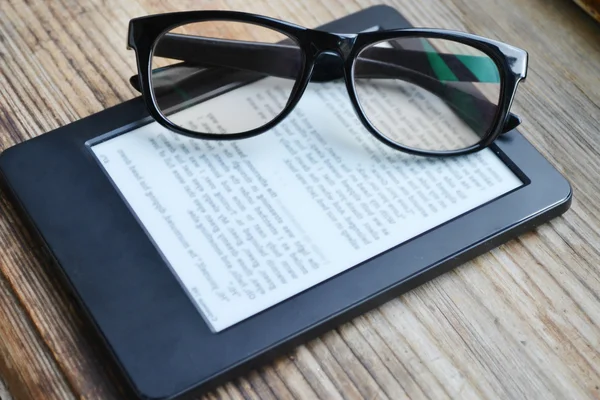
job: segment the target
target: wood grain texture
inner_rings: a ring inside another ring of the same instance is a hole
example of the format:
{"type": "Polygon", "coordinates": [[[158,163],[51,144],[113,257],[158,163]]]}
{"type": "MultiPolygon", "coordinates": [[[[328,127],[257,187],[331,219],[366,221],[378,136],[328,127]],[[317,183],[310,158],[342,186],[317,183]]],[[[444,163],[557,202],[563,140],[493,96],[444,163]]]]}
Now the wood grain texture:
{"type": "MultiPolygon", "coordinates": [[[[444,399],[448,398],[575,399],[600,399],[600,39],[600,27],[572,2],[560,0],[421,0],[394,0],[385,2],[398,8],[414,25],[459,29],[505,41],[527,49],[531,55],[529,77],[519,90],[514,110],[525,119],[521,131],[572,183],[575,195],[572,208],[567,214],[296,349],[292,353],[206,395],[205,399],[444,399]]],[[[125,50],[126,23],[133,17],[159,12],[196,9],[235,9],[264,14],[312,27],[380,2],[367,0],[309,0],[302,2],[279,0],[245,2],[232,0],[178,1],[140,0],[1,0],[0,5],[0,150],[136,96],[126,80],[135,73],[134,54],[125,50]]],[[[120,387],[79,315],[72,299],[62,289],[50,267],[50,259],[30,237],[6,198],[0,197],[0,373],[15,399],[122,399],[120,387]]]]}
{"type": "Polygon", "coordinates": [[[6,386],[2,380],[0,378],[0,399],[3,400],[12,400],[12,397],[9,392],[6,386]]]}
{"type": "Polygon", "coordinates": [[[599,22],[600,22],[600,0],[574,0],[576,4],[577,4],[581,7],[589,14],[599,22]]]}

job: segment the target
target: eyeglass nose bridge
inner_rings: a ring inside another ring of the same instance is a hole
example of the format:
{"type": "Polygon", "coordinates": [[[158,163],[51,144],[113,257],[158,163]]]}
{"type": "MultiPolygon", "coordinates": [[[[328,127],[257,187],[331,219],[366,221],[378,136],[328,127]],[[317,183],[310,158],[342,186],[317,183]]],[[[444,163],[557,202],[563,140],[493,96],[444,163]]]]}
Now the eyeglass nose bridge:
{"type": "Polygon", "coordinates": [[[342,34],[313,30],[312,32],[311,30],[310,45],[311,56],[315,59],[320,55],[324,53],[334,53],[339,55],[344,61],[347,60],[350,55],[358,34],[342,34]]]}

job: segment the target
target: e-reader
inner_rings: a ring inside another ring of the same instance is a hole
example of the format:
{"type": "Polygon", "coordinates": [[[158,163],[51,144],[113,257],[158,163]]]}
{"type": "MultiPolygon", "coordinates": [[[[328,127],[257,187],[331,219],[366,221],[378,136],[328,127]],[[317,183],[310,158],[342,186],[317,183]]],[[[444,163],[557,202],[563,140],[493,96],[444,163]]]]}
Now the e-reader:
{"type": "MultiPolygon", "coordinates": [[[[98,345],[110,354],[135,394],[141,398],[171,399],[191,395],[219,385],[368,310],[568,210],[572,187],[517,130],[502,136],[492,147],[463,157],[430,158],[407,155],[384,146],[365,131],[352,112],[343,84],[332,82],[311,83],[299,105],[283,123],[260,136],[236,141],[207,141],[176,135],[151,120],[140,97],[7,149],[0,157],[0,169],[4,190],[54,258],[55,265],[102,339],[98,345]]],[[[226,127],[240,118],[250,118],[251,107],[270,105],[269,81],[244,85],[207,101],[213,121],[226,127]]],[[[395,9],[378,5],[328,24],[321,29],[348,32],[411,26],[395,9]]],[[[382,100],[380,112],[389,111],[382,100]]]]}

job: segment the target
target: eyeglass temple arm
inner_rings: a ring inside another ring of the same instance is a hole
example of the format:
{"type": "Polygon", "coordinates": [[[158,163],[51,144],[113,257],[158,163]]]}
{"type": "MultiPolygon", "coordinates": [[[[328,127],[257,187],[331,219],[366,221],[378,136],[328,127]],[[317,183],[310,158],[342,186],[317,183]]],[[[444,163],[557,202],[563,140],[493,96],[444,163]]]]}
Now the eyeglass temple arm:
{"type": "MultiPolygon", "coordinates": [[[[197,67],[215,67],[234,70],[244,70],[257,72],[262,75],[292,79],[297,77],[296,67],[298,63],[297,47],[284,44],[271,44],[209,38],[175,34],[167,34],[161,39],[160,44],[154,50],[154,55],[172,59],[185,60],[185,62],[162,68],[162,74],[171,84],[175,81],[184,81],[202,71],[197,67]]],[[[357,77],[374,79],[381,78],[400,77],[438,95],[443,94],[447,97],[455,97],[451,95],[468,96],[475,100],[478,107],[485,111],[497,106],[482,98],[443,84],[436,76],[429,76],[420,71],[429,71],[428,65],[423,65],[422,58],[423,51],[394,48],[373,47],[369,50],[368,57],[361,56],[361,68],[355,72],[357,77]]],[[[326,82],[341,78],[343,74],[339,67],[339,61],[336,56],[326,54],[324,58],[320,59],[313,72],[312,80],[316,82],[326,82]]],[[[515,128],[522,122],[518,116],[510,113],[501,132],[505,133],[515,128]]],[[[130,82],[135,89],[140,91],[139,76],[131,77],[130,82]]],[[[463,82],[477,82],[476,77],[462,77],[463,82]]]]}

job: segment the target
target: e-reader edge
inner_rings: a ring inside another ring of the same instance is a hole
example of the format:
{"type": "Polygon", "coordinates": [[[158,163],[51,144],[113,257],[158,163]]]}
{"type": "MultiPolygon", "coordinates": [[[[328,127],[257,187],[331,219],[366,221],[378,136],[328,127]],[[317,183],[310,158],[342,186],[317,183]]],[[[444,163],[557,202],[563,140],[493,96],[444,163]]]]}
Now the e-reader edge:
{"type": "MultiPolygon", "coordinates": [[[[494,145],[494,149],[510,165],[529,180],[524,186],[469,213],[310,289],[218,334],[209,330],[143,232],[115,192],[84,144],[91,139],[147,116],[139,99],[90,117],[9,150],[0,156],[0,169],[6,185],[14,195],[15,207],[25,212],[56,258],[58,268],[64,271],[110,350],[139,397],[170,398],[205,390],[223,383],[364,312],[566,211],[570,203],[571,191],[569,184],[520,134],[513,132],[494,145]],[[81,231],[81,226],[90,226],[92,232],[78,232],[86,238],[73,245],[84,243],[82,247],[68,246],[69,235],[64,236],[54,224],[69,224],[68,231],[81,231]],[[413,269],[391,276],[389,265],[398,265],[398,260],[414,262],[413,269]],[[115,284],[114,279],[135,280],[137,284],[115,284]],[[431,252],[431,258],[418,265],[416,260],[431,252]],[[132,253],[122,263],[117,262],[122,252],[132,253]],[[142,331],[141,326],[156,326],[153,332],[142,331]],[[83,185],[90,193],[75,189],[73,185],[83,185]],[[101,304],[110,296],[115,297],[112,304],[101,304]],[[147,269],[133,268],[132,263],[143,264],[147,269]],[[115,257],[102,257],[105,248],[115,257]],[[131,317],[131,311],[141,312],[146,315],[131,317]],[[62,221],[58,223],[55,214],[58,209],[62,221]],[[39,197],[44,192],[50,195],[42,201],[39,197]],[[115,220],[121,220],[120,225],[110,227],[115,220]],[[461,250],[443,253],[450,247],[461,250]],[[104,274],[94,273],[99,268],[104,274]]],[[[338,31],[367,28],[372,26],[401,27],[402,23],[396,11],[384,6],[378,6],[336,21],[325,28],[338,31]]]]}

